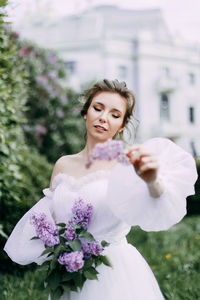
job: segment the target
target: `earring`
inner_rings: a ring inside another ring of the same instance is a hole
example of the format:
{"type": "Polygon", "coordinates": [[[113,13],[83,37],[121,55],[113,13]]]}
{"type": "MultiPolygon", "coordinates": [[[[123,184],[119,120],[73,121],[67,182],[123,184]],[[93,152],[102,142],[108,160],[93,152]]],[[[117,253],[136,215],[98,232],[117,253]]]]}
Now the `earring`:
{"type": "Polygon", "coordinates": [[[84,119],[86,120],[86,115],[84,115],[84,119]]]}

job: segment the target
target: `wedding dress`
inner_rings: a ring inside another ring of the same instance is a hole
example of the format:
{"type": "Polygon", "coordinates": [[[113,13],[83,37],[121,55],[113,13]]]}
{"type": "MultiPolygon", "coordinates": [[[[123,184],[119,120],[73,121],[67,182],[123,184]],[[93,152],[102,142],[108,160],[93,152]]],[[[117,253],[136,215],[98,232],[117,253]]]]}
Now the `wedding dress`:
{"type": "Polygon", "coordinates": [[[104,250],[104,254],[108,256],[113,267],[108,267],[102,264],[96,268],[99,272],[98,280],[87,280],[81,292],[65,292],[61,299],[66,300],[158,300],[165,299],[149,266],[137,249],[126,241],[126,235],[132,226],[139,225],[144,231],[155,231],[166,230],[181,220],[186,213],[186,197],[194,193],[194,184],[197,178],[195,162],[191,155],[169,140],[164,138],[153,138],[142,144],[157,154],[159,165],[158,176],[163,183],[165,189],[161,197],[155,198],[150,196],[147,185],[136,173],[132,165],[126,166],[118,162],[112,170],[99,170],[77,179],[64,173],[60,173],[55,176],[52,183],[53,192],[48,188],[43,189],[44,197],[28,211],[16,225],[7,242],[4,249],[13,261],[23,265],[35,262],[40,265],[45,258],[39,257],[44,248],[43,243],[39,240],[30,240],[35,234],[35,228],[29,223],[30,212],[44,212],[52,223],[67,222],[71,216],[71,209],[75,200],[81,197],[85,202],[93,204],[94,211],[88,231],[92,233],[97,241],[105,240],[111,244],[104,250]]]}

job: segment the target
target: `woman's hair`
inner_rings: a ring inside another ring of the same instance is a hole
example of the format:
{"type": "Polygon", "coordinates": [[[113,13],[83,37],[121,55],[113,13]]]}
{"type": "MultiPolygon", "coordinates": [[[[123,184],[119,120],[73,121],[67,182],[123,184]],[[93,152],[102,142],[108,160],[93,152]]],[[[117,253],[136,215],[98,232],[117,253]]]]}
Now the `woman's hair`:
{"type": "MultiPolygon", "coordinates": [[[[138,121],[134,116],[135,101],[135,97],[133,92],[127,88],[126,83],[124,82],[120,82],[116,79],[117,80],[112,80],[104,79],[101,81],[99,81],[95,83],[92,87],[84,91],[84,95],[81,102],[85,103],[84,104],[81,110],[81,116],[85,116],[86,115],[92,101],[92,100],[97,93],[104,92],[109,92],[116,93],[120,95],[126,100],[127,106],[127,107],[123,122],[123,125],[127,130],[130,136],[130,138],[133,134],[130,129],[129,126],[134,127],[134,138],[136,134],[135,122],[133,121],[138,121]]],[[[127,143],[123,135],[123,131],[117,134],[112,138],[116,139],[118,138],[123,140],[123,141],[127,143]]]]}

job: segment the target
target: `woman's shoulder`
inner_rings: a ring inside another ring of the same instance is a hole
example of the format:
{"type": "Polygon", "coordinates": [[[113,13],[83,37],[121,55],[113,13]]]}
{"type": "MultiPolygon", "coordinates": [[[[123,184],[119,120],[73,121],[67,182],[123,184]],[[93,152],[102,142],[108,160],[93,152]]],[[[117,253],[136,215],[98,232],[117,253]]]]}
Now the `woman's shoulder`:
{"type": "Polygon", "coordinates": [[[60,173],[63,173],[70,174],[70,172],[76,165],[78,161],[79,157],[78,152],[77,154],[67,155],[62,156],[56,160],[55,165],[54,165],[51,177],[50,183],[50,187],[51,191],[53,190],[52,185],[53,180],[56,175],[60,173]]]}

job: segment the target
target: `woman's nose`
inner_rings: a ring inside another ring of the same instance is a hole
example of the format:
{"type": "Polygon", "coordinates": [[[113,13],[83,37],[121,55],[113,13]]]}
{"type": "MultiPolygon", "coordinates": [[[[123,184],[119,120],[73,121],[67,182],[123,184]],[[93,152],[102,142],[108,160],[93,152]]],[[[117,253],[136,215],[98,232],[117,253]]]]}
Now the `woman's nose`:
{"type": "Polygon", "coordinates": [[[106,123],[107,118],[107,114],[104,112],[103,111],[99,118],[99,121],[104,123],[105,121],[106,123]]]}

